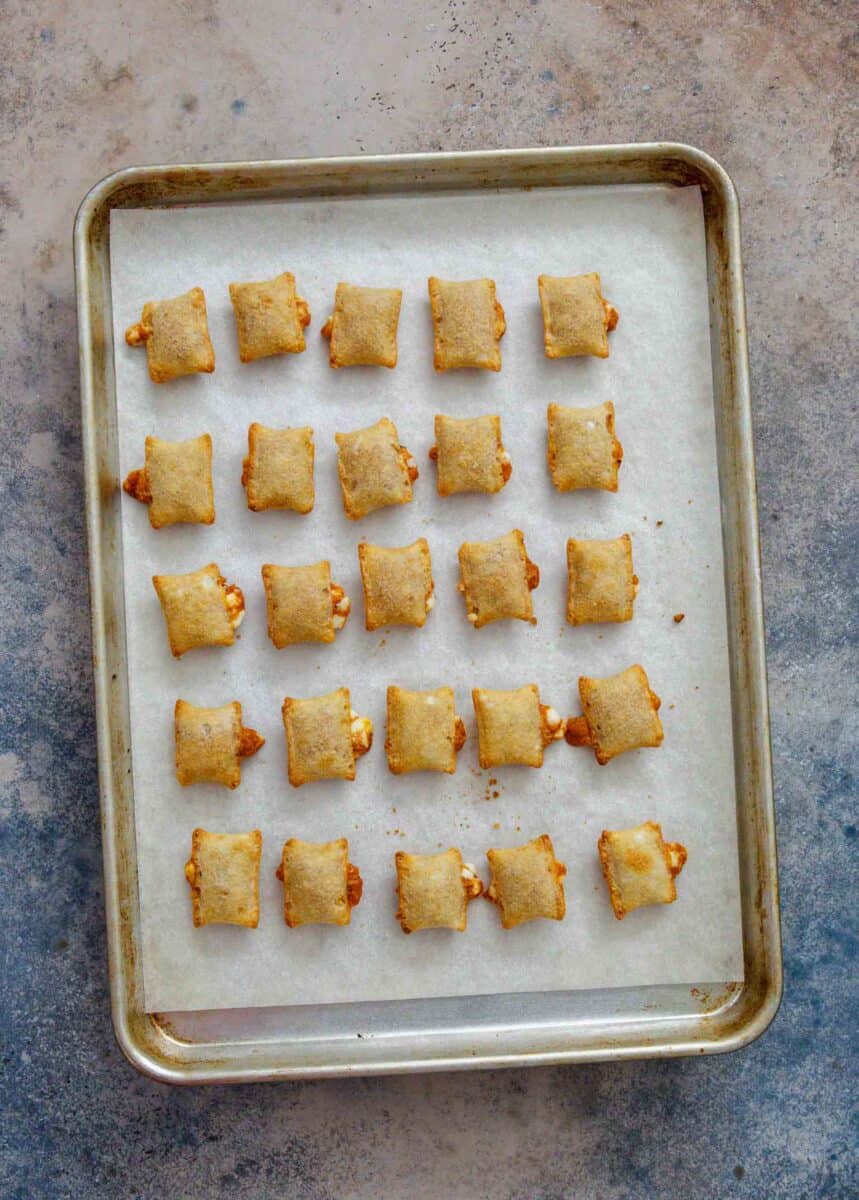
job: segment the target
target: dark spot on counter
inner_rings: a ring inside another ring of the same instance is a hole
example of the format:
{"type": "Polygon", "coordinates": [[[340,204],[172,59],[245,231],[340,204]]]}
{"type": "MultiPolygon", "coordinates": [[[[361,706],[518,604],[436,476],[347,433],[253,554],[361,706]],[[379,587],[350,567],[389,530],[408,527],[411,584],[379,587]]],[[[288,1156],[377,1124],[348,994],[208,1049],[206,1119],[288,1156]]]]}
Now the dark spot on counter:
{"type": "Polygon", "coordinates": [[[241,116],[246,110],[246,100],[238,98],[233,100],[230,107],[232,112],[235,116],[241,116]]]}

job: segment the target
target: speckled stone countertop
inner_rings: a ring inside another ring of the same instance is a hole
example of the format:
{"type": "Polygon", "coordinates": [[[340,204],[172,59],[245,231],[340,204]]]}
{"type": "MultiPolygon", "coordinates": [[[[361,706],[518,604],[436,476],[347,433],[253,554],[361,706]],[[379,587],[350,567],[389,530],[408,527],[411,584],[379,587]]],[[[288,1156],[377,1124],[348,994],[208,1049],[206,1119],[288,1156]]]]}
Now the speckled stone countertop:
{"type": "Polygon", "coordinates": [[[853,5],[836,0],[601,3],[565,1],[294,5],[81,0],[78,4],[6,2],[0,79],[0,180],[2,468],[0,472],[3,572],[0,752],[0,852],[2,923],[0,1194],[11,1197],[388,1197],[433,1198],[842,1197],[859,1194],[855,1149],[856,1029],[856,888],[856,613],[853,587],[857,560],[855,284],[856,224],[847,207],[855,173],[857,31],[853,5]],[[732,1056],[699,1060],[216,1089],[172,1089],[141,1078],[122,1058],[111,1032],[106,972],[88,615],[71,232],[75,207],[92,182],[131,163],[658,139],[699,144],[731,172],[742,200],[766,603],[786,967],[785,1000],[773,1026],[758,1043],[732,1056]]]}

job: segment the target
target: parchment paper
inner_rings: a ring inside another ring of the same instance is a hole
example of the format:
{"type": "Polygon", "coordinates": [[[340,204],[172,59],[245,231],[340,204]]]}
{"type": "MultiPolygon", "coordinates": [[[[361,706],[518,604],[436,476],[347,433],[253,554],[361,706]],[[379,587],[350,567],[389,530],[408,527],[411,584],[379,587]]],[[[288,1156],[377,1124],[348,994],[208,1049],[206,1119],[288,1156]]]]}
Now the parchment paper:
{"type": "Polygon", "coordinates": [[[185,1010],[742,979],[742,963],[731,721],[702,211],[699,191],[651,186],[281,203],[111,213],[111,251],[121,475],[142,464],[146,434],[179,440],[209,431],[214,439],[215,525],[153,530],[144,507],[122,496],[136,825],[147,1011],[185,1010]],[[555,745],[541,768],[478,769],[471,686],[510,688],[532,681],[562,714],[578,713],[577,677],[613,673],[641,660],[663,702],[664,745],[597,766],[590,751],[555,745]],[[567,918],[502,932],[494,905],[472,903],[466,934],[433,931],[404,936],[395,920],[394,851],[430,852],[455,844],[487,879],[486,847],[516,845],[547,831],[567,868],[567,918]],[[355,708],[375,722],[376,742],[353,781],[289,787],[280,708],[283,696],[318,694],[348,684],[355,708]],[[262,830],[261,919],[257,931],[220,926],[194,929],[183,867],[196,825],[215,831],[262,830]],[[434,373],[426,280],[430,272],[449,278],[494,277],[508,319],[501,372],[434,373]],[[384,753],[386,685],[453,686],[470,735],[455,775],[390,775],[384,753]],[[275,868],[289,836],[320,841],[346,835],[366,888],[349,928],[286,928],[275,868]],[[538,625],[507,621],[474,631],[456,589],[459,542],[493,537],[519,525],[543,577],[534,599],[538,625]],[[235,792],[209,785],[182,789],[173,774],[172,712],[177,696],[205,706],[240,699],[246,722],[268,738],[235,792]],[[422,469],[411,504],[350,523],[343,515],[332,434],[371,424],[384,414],[392,419],[422,469]],[[602,828],[624,828],[652,818],[689,850],[676,902],[614,920],[595,846],[602,828]],[[333,645],[274,649],[267,637],[261,563],[302,564],[325,558],[353,601],[353,615],[333,645]],[[212,560],[245,591],[248,609],[238,644],[171,658],[151,575],[194,570],[212,560]],[[618,493],[555,493],[545,464],[547,403],[590,405],[612,398],[625,454],[618,493]],[[356,546],[361,538],[398,547],[422,535],[431,543],[437,603],[424,628],[365,632],[356,546]],[[148,378],[144,351],[127,348],[122,335],[147,300],[174,296],[197,284],[206,290],[216,372],[155,387],[148,378]],[[641,586],[632,623],[572,629],[564,623],[566,537],[613,537],[629,531],[641,586]],[[315,430],[317,499],[313,514],[249,513],[239,479],[252,420],[272,426],[311,424],[315,430]],[[339,280],[404,288],[397,369],[330,369],[320,332],[339,280]],[[499,413],[514,474],[499,495],[438,498],[428,453],[435,414],[499,413]],[[621,311],[608,360],[546,360],[535,276],[600,271],[605,294],[621,311]],[[227,282],[266,278],[292,269],[313,313],[306,353],[240,365],[227,282]]]}

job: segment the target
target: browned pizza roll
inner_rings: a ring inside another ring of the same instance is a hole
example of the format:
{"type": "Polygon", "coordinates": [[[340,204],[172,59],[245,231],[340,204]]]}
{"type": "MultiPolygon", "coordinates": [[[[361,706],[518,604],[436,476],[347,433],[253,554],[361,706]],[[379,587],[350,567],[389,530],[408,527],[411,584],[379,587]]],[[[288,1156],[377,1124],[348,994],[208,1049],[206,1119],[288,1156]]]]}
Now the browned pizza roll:
{"type": "Polygon", "coordinates": [[[441,853],[425,855],[415,855],[404,852],[396,852],[397,887],[398,907],[396,915],[403,931],[408,934],[422,929],[443,928],[459,931],[466,930],[468,903],[482,894],[483,886],[472,865],[464,863],[459,849],[452,848],[441,853]]]}
{"type": "Polygon", "coordinates": [[[273,509],[286,509],[307,515],[313,508],[315,499],[314,476],[314,452],[313,431],[311,427],[272,429],[255,422],[248,429],[248,455],[243,461],[242,484],[246,489],[248,509],[257,512],[273,509]]]}
{"type": "Polygon", "coordinates": [[[232,645],[235,640],[235,631],[244,617],[245,606],[243,593],[237,585],[226,583],[217,564],[212,563],[196,571],[181,575],[156,575],[151,578],[163,610],[171,652],[176,657],[180,657],[189,650],[200,647],[218,645],[232,645]]]}
{"type": "Polygon", "coordinates": [[[682,869],[687,859],[687,851],[680,843],[664,843],[661,826],[656,822],[647,821],[638,827],[617,831],[603,830],[598,843],[599,856],[615,916],[620,920],[633,910],[642,906],[673,903],[676,899],[675,879],[682,869]]]}
{"type": "Polygon", "coordinates": [[[657,747],[663,742],[663,732],[658,713],[661,700],[650,688],[646,674],[640,665],[635,664],[622,672],[607,678],[580,677],[578,683],[583,712],[583,717],[569,717],[566,723],[565,737],[569,744],[579,746],[592,745],[598,763],[604,765],[619,754],[641,747],[657,747]]]}
{"type": "Polygon", "coordinates": [[[501,370],[500,340],[506,329],[504,311],[497,299],[495,281],[487,278],[458,282],[429,277],[428,286],[434,332],[434,367],[438,371],[460,368],[481,368],[497,371],[501,370]]]}
{"type": "Polygon", "coordinates": [[[321,332],[330,342],[329,357],[330,367],[337,368],[354,365],[377,365],[393,368],[397,365],[397,332],[402,296],[402,290],[395,288],[363,287],[340,282],[336,288],[333,314],[323,326],[321,332]]]}
{"type": "Polygon", "coordinates": [[[430,551],[426,539],[420,538],[407,547],[384,547],[361,542],[358,546],[358,555],[364,593],[366,630],[371,631],[387,625],[402,625],[422,627],[435,603],[430,551]]]}
{"type": "Polygon", "coordinates": [[[541,703],[537,685],[530,684],[518,689],[507,691],[473,688],[472,696],[477,722],[480,766],[484,769],[504,765],[524,765],[538,768],[542,766],[545,747],[564,737],[564,723],[557,710],[541,703]]]}
{"type": "Polygon", "coordinates": [[[387,735],[385,745],[389,768],[395,774],[424,770],[451,773],[456,770],[456,756],[466,740],[465,725],[455,711],[454,692],[449,686],[427,691],[411,691],[390,685],[387,690],[387,735]]]}
{"type": "Polygon", "coordinates": [[[363,882],[358,868],[350,862],[348,840],[344,838],[325,843],[312,843],[291,837],[283,846],[282,859],[275,876],[283,882],[285,923],[291,928],[309,924],[326,924],[344,926],[350,923],[352,909],[360,903],[363,889],[363,882]]]}
{"type": "Polygon", "coordinates": [[[287,744],[289,782],[295,787],[318,780],[338,778],[354,780],[356,759],[366,753],[372,745],[373,725],[369,718],[359,716],[351,707],[349,688],[340,688],[325,695],[303,699],[285,697],[282,712],[287,744]]]}
{"type": "Polygon", "coordinates": [[[407,449],[399,443],[396,426],[387,418],[382,418],[375,425],[348,433],[335,433],[338,449],[338,470],[341,486],[345,513],[351,520],[356,520],[380,508],[408,503],[412,501],[412,485],[419,475],[415,460],[407,449]]]}
{"type": "Polygon", "coordinates": [[[296,293],[296,282],[293,273],[284,272],[270,280],[255,282],[229,283],[229,292],[235,316],[241,362],[246,363],[274,355],[303,352],[306,347],[303,329],[310,323],[310,312],[306,301],[296,293]]]}
{"type": "Polygon", "coordinates": [[[262,837],[259,829],[243,834],[219,834],[197,828],[193,830],[191,855],[185,866],[185,876],[191,888],[193,924],[198,927],[214,923],[223,923],[256,928],[259,920],[259,892],[258,887],[262,837]]]}
{"type": "Polygon", "coordinates": [[[550,403],[547,410],[548,430],[548,460],[552,482],[557,489],[563,492],[581,489],[594,489],[618,492],[618,472],[623,456],[623,447],[615,436],[615,409],[610,401],[595,407],[573,408],[550,403]]]}
{"type": "Polygon", "coordinates": [[[207,432],[196,438],[178,442],[169,442],[150,436],[145,439],[145,466],[130,472],[123,484],[123,490],[135,499],[148,505],[150,524],[156,529],[178,523],[198,523],[210,525],[215,521],[215,511],[211,469],[212,459],[212,438],[207,432]]]}
{"type": "Polygon", "coordinates": [[[544,326],[544,343],[546,356],[552,358],[589,355],[605,358],[609,355],[608,334],[618,324],[618,311],[602,297],[600,277],[598,272],[570,277],[538,276],[538,283],[544,326]]]}
{"type": "Polygon", "coordinates": [[[216,782],[233,789],[239,786],[241,779],[241,759],[254,755],[264,744],[265,740],[254,729],[242,727],[242,705],[237,700],[216,708],[199,707],[179,698],[175,703],[174,718],[176,776],[182,787],[205,782],[216,782]]]}
{"type": "Polygon", "coordinates": [[[336,634],[345,624],[350,612],[351,604],[342,587],[332,581],[329,562],[325,560],[312,565],[293,567],[264,564],[261,571],[266,597],[269,637],[277,648],[300,643],[316,642],[327,643],[333,642],[336,634]]]}
{"type": "Polygon", "coordinates": [[[459,549],[460,581],[457,588],[464,596],[468,621],[478,628],[500,619],[517,619],[536,624],[530,592],[539,585],[539,568],[527,558],[523,533],[516,529],[507,534],[488,542],[463,542],[459,549]]]}
{"type": "Polygon", "coordinates": [[[215,359],[213,347],[209,335],[205,297],[202,288],[194,287],[188,292],[176,298],[145,303],[140,321],[126,329],[126,342],[131,346],[146,345],[150,379],[157,384],[194,373],[215,371],[215,359]]]}
{"type": "Polygon", "coordinates": [[[502,444],[500,416],[492,415],[461,419],[437,414],[435,418],[435,445],[429,450],[429,458],[437,463],[437,491],[442,496],[465,492],[496,493],[504,487],[512,473],[510,458],[502,444]]]}
{"type": "Polygon", "coordinates": [[[491,870],[491,884],[484,895],[499,907],[502,927],[507,930],[537,918],[563,920],[566,911],[563,881],[567,868],[555,858],[552,841],[546,833],[532,841],[512,849],[488,849],[487,856],[491,870]]]}
{"type": "Polygon", "coordinates": [[[623,533],[619,538],[608,540],[587,540],[569,539],[567,543],[568,589],[566,614],[568,622],[573,625],[630,621],[633,616],[633,607],[638,588],[638,578],[633,571],[631,536],[623,533]]]}

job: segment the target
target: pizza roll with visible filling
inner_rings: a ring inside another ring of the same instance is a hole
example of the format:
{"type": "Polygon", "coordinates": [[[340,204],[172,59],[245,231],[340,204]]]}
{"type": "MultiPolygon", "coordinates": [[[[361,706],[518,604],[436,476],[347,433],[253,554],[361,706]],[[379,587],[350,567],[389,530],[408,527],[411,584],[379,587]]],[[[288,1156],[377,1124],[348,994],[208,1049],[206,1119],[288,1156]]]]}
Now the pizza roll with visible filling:
{"type": "Polygon", "coordinates": [[[419,475],[416,463],[410,452],[399,443],[396,426],[387,418],[382,418],[374,425],[348,433],[335,433],[338,449],[338,470],[341,486],[345,513],[350,520],[357,520],[380,508],[408,503],[412,501],[412,485],[419,475]]]}
{"type": "Polygon", "coordinates": [[[428,286],[434,332],[434,367],[438,371],[460,368],[480,368],[501,371],[500,340],[506,329],[504,310],[496,298],[495,281],[487,278],[458,282],[429,277],[428,286]]]}
{"type": "Polygon", "coordinates": [[[544,344],[546,357],[553,358],[590,355],[605,358],[609,356],[608,333],[616,327],[619,317],[617,309],[602,297],[600,276],[597,272],[570,277],[538,276],[538,286],[544,326],[544,344]]]}
{"type": "Polygon", "coordinates": [[[444,496],[462,492],[496,493],[504,487],[512,473],[510,458],[502,444],[500,416],[492,415],[460,419],[437,414],[435,418],[435,445],[429,450],[429,458],[437,463],[437,494],[444,496]]]}
{"type": "Polygon", "coordinates": [[[207,432],[196,438],[179,442],[169,442],[150,436],[145,439],[145,466],[130,472],[123,484],[123,490],[135,499],[148,505],[150,524],[156,529],[176,523],[197,523],[211,525],[215,519],[211,466],[212,460],[212,438],[207,432]]]}
{"type": "Polygon", "coordinates": [[[199,707],[179,698],[174,710],[175,754],[176,777],[182,786],[208,782],[220,783],[231,789],[238,787],[241,780],[241,760],[255,754],[264,744],[265,740],[254,729],[242,727],[242,705],[237,700],[216,708],[199,707]]]}
{"type": "Polygon", "coordinates": [[[554,404],[548,405],[548,461],[552,483],[561,492],[583,489],[595,489],[617,492],[619,467],[623,457],[622,445],[615,436],[615,409],[610,401],[597,406],[588,408],[575,408],[554,404]]]}
{"type": "Polygon", "coordinates": [[[422,929],[443,928],[459,931],[466,930],[468,903],[482,894],[483,886],[472,865],[464,863],[459,849],[451,848],[441,853],[424,855],[415,855],[404,852],[396,852],[397,889],[398,905],[396,916],[404,933],[408,934],[422,929]]]}
{"type": "Polygon", "coordinates": [[[539,586],[540,577],[539,568],[527,558],[523,533],[516,529],[490,542],[463,542],[458,551],[461,581],[457,586],[465,598],[467,618],[476,629],[502,619],[517,619],[537,624],[533,611],[531,591],[539,586]]]}
{"type": "Polygon", "coordinates": [[[283,701],[282,712],[287,744],[289,781],[295,788],[312,781],[337,778],[354,780],[356,759],[366,753],[372,745],[373,725],[369,718],[359,716],[351,707],[349,688],[340,688],[325,695],[303,699],[287,697],[283,701]]]}
{"type": "Polygon", "coordinates": [[[329,562],[324,560],[312,565],[293,567],[263,564],[261,572],[266,597],[268,630],[271,641],[279,649],[290,645],[309,642],[326,643],[333,642],[336,634],[345,624],[350,612],[351,604],[342,587],[332,581],[329,562]]]}
{"type": "Polygon", "coordinates": [[[510,691],[473,688],[472,696],[477,722],[480,767],[485,769],[505,765],[523,765],[538,768],[543,765],[544,748],[564,737],[564,723],[557,710],[541,703],[537,685],[530,684],[510,691]]]}
{"type": "Polygon", "coordinates": [[[426,539],[420,538],[407,547],[384,547],[362,542],[358,546],[358,555],[364,593],[366,630],[372,631],[387,625],[404,625],[422,627],[435,604],[430,551],[426,539]]]}
{"type": "Polygon", "coordinates": [[[485,897],[499,906],[502,928],[509,929],[538,918],[546,918],[559,921],[564,918],[566,909],[563,882],[567,867],[555,858],[552,841],[546,833],[524,845],[509,849],[488,849],[487,856],[491,870],[491,882],[485,897]]]}
{"type": "Polygon", "coordinates": [[[237,328],[240,361],[246,363],[270,356],[291,353],[299,353],[305,350],[304,328],[311,322],[310,312],[306,301],[296,293],[296,282],[293,273],[284,272],[270,280],[255,282],[233,282],[228,285],[237,328]]]}
{"type": "Polygon", "coordinates": [[[306,515],[313,509],[315,497],[314,480],[314,452],[313,431],[311,427],[273,429],[255,422],[248,428],[248,456],[244,459],[241,481],[246,490],[248,508],[255,513],[272,509],[287,509],[306,515]]]}
{"type": "Polygon", "coordinates": [[[329,362],[332,369],[355,365],[376,365],[394,368],[397,363],[397,331],[403,292],[398,288],[365,287],[339,282],[336,288],[333,314],[321,328],[321,335],[330,341],[329,362]]]}
{"type": "Polygon", "coordinates": [[[687,859],[687,850],[681,843],[664,843],[661,826],[653,821],[647,821],[637,827],[616,831],[603,830],[598,843],[599,856],[615,916],[619,921],[636,908],[652,905],[673,903],[676,899],[675,879],[682,869],[687,859]]]}
{"type": "Polygon", "coordinates": [[[421,770],[452,773],[456,770],[456,755],[465,743],[466,733],[464,723],[455,711],[454,692],[449,686],[427,691],[412,691],[389,685],[387,692],[387,733],[385,747],[390,771],[396,775],[421,770]]]}
{"type": "Polygon", "coordinates": [[[244,617],[245,605],[243,593],[237,585],[227,584],[217,564],[211,563],[199,570],[180,575],[154,575],[152,580],[166,620],[168,638],[172,654],[178,658],[191,649],[207,646],[232,645],[235,640],[235,632],[244,617]]]}
{"type": "Polygon", "coordinates": [[[566,614],[567,620],[572,625],[591,623],[625,622],[631,620],[639,581],[633,570],[631,536],[623,533],[619,538],[608,540],[585,540],[569,539],[567,543],[568,591],[566,614]]]}
{"type": "Polygon", "coordinates": [[[313,843],[291,838],[283,845],[282,860],[276,871],[276,876],[284,885],[284,918],[288,927],[293,928],[308,924],[349,925],[351,918],[351,910],[361,902],[363,883],[359,870],[348,858],[348,840],[344,838],[325,843],[313,843]]]}
{"type": "Polygon", "coordinates": [[[187,375],[201,372],[210,373],[215,370],[215,356],[208,329],[206,304],[203,289],[196,287],[176,298],[145,303],[140,321],[126,329],[126,342],[131,346],[146,345],[149,374],[153,382],[162,383],[187,375]]]}
{"type": "Polygon", "coordinates": [[[259,830],[241,834],[218,834],[197,827],[192,834],[191,856],[185,866],[185,876],[191,888],[193,924],[198,927],[214,923],[221,923],[256,928],[259,920],[259,876],[262,836],[259,830]]]}
{"type": "Polygon", "coordinates": [[[621,753],[641,747],[657,747],[663,742],[663,732],[658,712],[662,700],[650,688],[646,674],[640,665],[635,664],[622,672],[607,678],[580,677],[578,681],[583,717],[569,717],[566,723],[565,738],[570,745],[593,747],[597,761],[602,766],[621,753]]]}

